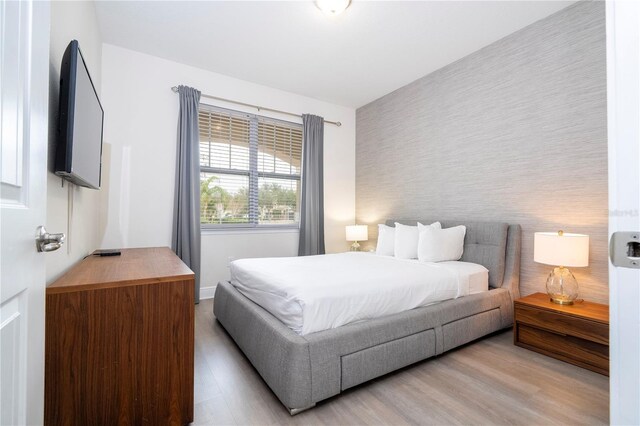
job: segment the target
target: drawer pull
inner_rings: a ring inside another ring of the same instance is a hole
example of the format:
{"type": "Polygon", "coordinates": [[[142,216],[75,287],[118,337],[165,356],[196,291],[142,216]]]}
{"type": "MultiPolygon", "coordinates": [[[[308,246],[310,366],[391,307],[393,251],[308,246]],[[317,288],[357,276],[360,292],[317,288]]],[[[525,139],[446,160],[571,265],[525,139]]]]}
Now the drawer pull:
{"type": "MultiPolygon", "coordinates": [[[[529,327],[533,328],[549,333],[564,337],[568,336],[567,335],[566,333],[562,333],[558,331],[544,328],[543,327],[539,327],[535,325],[529,324],[523,324],[529,327]]],[[[519,325],[523,323],[518,322],[519,325]]]]}

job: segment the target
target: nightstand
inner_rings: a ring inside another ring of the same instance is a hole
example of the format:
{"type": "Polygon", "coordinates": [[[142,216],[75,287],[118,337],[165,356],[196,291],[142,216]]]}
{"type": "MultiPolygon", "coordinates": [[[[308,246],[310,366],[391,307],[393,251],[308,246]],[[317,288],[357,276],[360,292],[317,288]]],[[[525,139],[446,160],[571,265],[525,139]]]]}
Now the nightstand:
{"type": "Polygon", "coordinates": [[[514,344],[599,373],[605,375],[609,375],[609,306],[585,301],[571,305],[561,305],[551,302],[548,294],[536,293],[519,299],[514,302],[514,344]]]}

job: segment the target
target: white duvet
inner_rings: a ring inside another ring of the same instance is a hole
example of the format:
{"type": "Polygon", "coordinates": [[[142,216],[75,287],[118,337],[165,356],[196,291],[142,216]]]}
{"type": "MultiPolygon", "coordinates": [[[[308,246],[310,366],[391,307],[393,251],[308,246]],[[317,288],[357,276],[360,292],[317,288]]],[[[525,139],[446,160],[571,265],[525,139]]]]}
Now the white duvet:
{"type": "Polygon", "coordinates": [[[380,317],[463,296],[470,293],[488,289],[488,270],[480,265],[463,262],[422,263],[415,260],[406,260],[366,253],[353,252],[318,256],[246,259],[235,260],[231,264],[231,284],[247,297],[264,308],[301,336],[359,321],[380,317]]]}

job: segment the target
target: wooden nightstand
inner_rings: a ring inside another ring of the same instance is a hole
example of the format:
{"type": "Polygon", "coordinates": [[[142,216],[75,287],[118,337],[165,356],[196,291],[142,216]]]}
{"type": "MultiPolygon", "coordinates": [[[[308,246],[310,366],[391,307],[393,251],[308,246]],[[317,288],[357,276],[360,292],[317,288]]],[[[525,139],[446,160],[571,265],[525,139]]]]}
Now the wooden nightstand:
{"type": "Polygon", "coordinates": [[[551,302],[547,294],[536,293],[519,299],[514,302],[514,343],[519,346],[556,358],[605,375],[609,375],[609,306],[590,302],[583,302],[572,305],[561,305],[551,302]]]}

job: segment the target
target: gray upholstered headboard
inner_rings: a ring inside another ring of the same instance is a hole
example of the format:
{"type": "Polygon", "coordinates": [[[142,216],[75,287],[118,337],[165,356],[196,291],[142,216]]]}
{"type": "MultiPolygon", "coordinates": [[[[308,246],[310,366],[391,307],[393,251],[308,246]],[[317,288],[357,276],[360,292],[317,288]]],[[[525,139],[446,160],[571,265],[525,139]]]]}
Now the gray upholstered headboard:
{"type": "MultiPolygon", "coordinates": [[[[462,261],[472,262],[485,266],[489,271],[489,286],[495,288],[505,288],[510,290],[513,299],[519,298],[519,283],[521,240],[521,226],[498,222],[475,222],[438,220],[446,228],[461,225],[466,225],[466,233],[462,261]]],[[[418,221],[426,225],[437,221],[428,219],[408,220],[390,220],[385,221],[388,226],[393,226],[397,222],[408,225],[415,225],[418,221]]]]}

